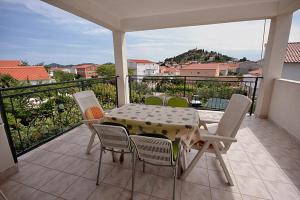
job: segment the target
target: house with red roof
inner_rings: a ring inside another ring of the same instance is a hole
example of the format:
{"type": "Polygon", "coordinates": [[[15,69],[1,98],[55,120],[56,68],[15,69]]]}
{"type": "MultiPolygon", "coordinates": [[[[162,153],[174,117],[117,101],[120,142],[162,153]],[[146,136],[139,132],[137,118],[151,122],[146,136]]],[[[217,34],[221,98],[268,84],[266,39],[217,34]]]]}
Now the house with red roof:
{"type": "Polygon", "coordinates": [[[76,68],[77,74],[84,78],[88,79],[89,78],[97,77],[97,71],[96,73],[97,67],[97,65],[93,64],[80,64],[82,65],[77,65],[76,68]]]}
{"type": "Polygon", "coordinates": [[[150,76],[155,75],[159,73],[159,65],[156,63],[149,60],[137,59],[130,59],[126,62],[128,62],[128,68],[134,70],[134,74],[140,76],[150,76]]]}
{"type": "Polygon", "coordinates": [[[288,47],[287,45],[285,60],[283,66],[282,74],[282,78],[287,79],[293,80],[300,81],[300,42],[291,42],[293,43],[288,43],[288,47]]]}
{"type": "Polygon", "coordinates": [[[219,64],[220,63],[196,63],[194,64],[190,64],[180,69],[180,75],[183,76],[207,76],[212,77],[219,76],[220,71],[219,64]]]}
{"type": "Polygon", "coordinates": [[[13,60],[10,61],[6,60],[0,60],[0,75],[9,75],[15,79],[19,81],[26,82],[28,82],[33,85],[38,84],[46,83],[50,81],[50,77],[46,70],[43,66],[21,66],[21,61],[13,60]]]}
{"type": "Polygon", "coordinates": [[[173,76],[180,75],[180,71],[179,68],[175,67],[173,67],[161,66],[160,69],[160,74],[169,75],[173,76]]]}

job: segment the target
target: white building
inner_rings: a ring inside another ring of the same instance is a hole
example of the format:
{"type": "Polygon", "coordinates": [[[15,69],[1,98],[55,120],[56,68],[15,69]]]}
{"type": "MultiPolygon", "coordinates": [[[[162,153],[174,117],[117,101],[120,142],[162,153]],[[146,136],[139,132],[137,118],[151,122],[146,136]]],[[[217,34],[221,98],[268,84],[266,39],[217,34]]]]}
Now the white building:
{"type": "Polygon", "coordinates": [[[282,78],[287,79],[293,80],[300,81],[300,42],[295,42],[291,43],[288,43],[285,59],[285,60],[282,71],[282,78]]]}
{"type": "Polygon", "coordinates": [[[158,64],[148,60],[132,59],[130,59],[126,62],[128,62],[128,68],[130,69],[134,69],[134,75],[141,76],[150,76],[155,75],[159,73],[159,66],[158,64]]]}

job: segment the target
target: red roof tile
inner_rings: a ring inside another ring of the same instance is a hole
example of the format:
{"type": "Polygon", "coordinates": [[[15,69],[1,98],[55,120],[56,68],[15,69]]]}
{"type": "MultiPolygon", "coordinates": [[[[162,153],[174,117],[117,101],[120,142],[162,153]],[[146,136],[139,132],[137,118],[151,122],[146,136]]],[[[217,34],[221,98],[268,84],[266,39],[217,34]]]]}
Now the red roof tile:
{"type": "Polygon", "coordinates": [[[288,43],[288,45],[286,51],[285,62],[288,63],[299,63],[300,61],[300,42],[294,42],[292,43],[288,43]]]}
{"type": "Polygon", "coordinates": [[[140,63],[145,63],[143,64],[150,63],[155,63],[153,62],[148,60],[134,59],[130,59],[127,61],[131,62],[140,63]]]}
{"type": "Polygon", "coordinates": [[[219,67],[219,63],[207,63],[203,64],[193,64],[187,65],[187,66],[180,69],[181,70],[193,70],[206,69],[210,69],[217,70],[219,67]]]}
{"type": "Polygon", "coordinates": [[[21,65],[21,61],[19,60],[0,60],[0,67],[17,67],[21,65]]]}
{"type": "Polygon", "coordinates": [[[7,74],[11,76],[17,80],[21,81],[30,80],[50,80],[49,74],[47,72],[43,66],[32,66],[34,67],[28,66],[22,66],[20,67],[0,67],[0,74],[7,74]]]}

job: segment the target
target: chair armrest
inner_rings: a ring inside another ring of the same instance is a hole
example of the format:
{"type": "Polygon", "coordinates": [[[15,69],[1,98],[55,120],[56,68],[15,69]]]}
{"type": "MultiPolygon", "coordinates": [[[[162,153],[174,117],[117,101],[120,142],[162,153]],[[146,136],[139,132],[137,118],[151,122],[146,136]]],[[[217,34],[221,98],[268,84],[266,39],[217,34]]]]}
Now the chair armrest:
{"type": "Polygon", "coordinates": [[[207,140],[214,141],[230,142],[237,142],[237,139],[229,137],[222,136],[209,134],[201,134],[201,136],[200,136],[202,140],[207,141],[207,140]]]}
{"type": "Polygon", "coordinates": [[[82,120],[83,123],[87,125],[95,123],[101,123],[102,121],[102,119],[94,119],[90,120],[82,120]]]}

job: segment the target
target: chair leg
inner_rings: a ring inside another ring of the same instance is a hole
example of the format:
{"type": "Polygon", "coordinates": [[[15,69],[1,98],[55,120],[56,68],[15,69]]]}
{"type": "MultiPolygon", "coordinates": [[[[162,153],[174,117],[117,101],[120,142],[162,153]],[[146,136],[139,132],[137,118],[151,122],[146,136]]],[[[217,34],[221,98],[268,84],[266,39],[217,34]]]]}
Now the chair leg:
{"type": "Polygon", "coordinates": [[[124,150],[122,150],[119,158],[120,163],[123,163],[124,159],[124,150]]]}
{"type": "Polygon", "coordinates": [[[114,150],[113,148],[111,152],[112,154],[112,161],[115,162],[116,162],[116,159],[114,150]]]}
{"type": "Polygon", "coordinates": [[[181,177],[183,179],[185,179],[187,176],[192,170],[196,165],[197,163],[204,153],[208,148],[210,143],[209,142],[205,142],[205,143],[201,149],[196,155],[190,164],[184,171],[181,177]]]}
{"type": "Polygon", "coordinates": [[[97,179],[96,185],[99,185],[100,169],[101,167],[102,156],[103,150],[101,146],[100,153],[99,164],[98,168],[97,179]]]}
{"type": "Polygon", "coordinates": [[[94,133],[93,131],[89,141],[86,151],[87,154],[90,154],[90,152],[93,146],[94,140],[96,135],[95,131],[94,133]]]}
{"type": "Polygon", "coordinates": [[[175,200],[176,187],[176,183],[177,171],[177,167],[175,167],[177,166],[173,167],[173,180],[174,178],[173,182],[174,180],[173,185],[173,200],[175,200]]]}
{"type": "Polygon", "coordinates": [[[233,181],[230,175],[225,163],[221,154],[216,143],[215,142],[211,145],[213,145],[216,155],[216,156],[218,159],[223,169],[229,185],[234,186],[233,181]]]}
{"type": "Polygon", "coordinates": [[[132,187],[131,196],[131,200],[133,200],[134,191],[135,179],[135,168],[136,162],[135,158],[135,154],[133,151],[132,156],[132,187]]]}

